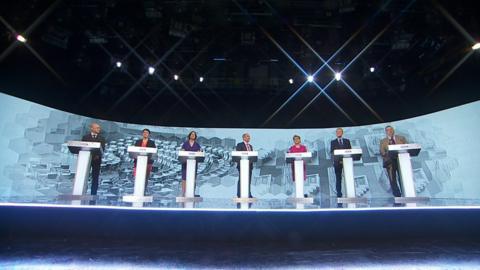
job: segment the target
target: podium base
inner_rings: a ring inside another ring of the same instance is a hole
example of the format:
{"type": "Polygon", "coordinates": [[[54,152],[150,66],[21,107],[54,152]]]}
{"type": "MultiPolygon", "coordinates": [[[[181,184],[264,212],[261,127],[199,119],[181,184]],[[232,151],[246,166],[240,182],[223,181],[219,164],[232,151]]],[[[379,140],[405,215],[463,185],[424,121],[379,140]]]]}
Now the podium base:
{"type": "Polygon", "coordinates": [[[126,202],[130,202],[134,203],[139,202],[153,202],[153,196],[143,196],[125,195],[127,196],[123,196],[123,201],[126,202]]]}
{"type": "Polygon", "coordinates": [[[288,198],[287,201],[291,203],[308,204],[313,204],[314,200],[314,198],[310,197],[297,198],[293,197],[294,198],[288,198]]]}
{"type": "Polygon", "coordinates": [[[236,203],[252,203],[257,201],[259,199],[255,198],[242,198],[234,197],[233,200],[236,203]]]}
{"type": "Polygon", "coordinates": [[[395,203],[409,203],[422,202],[426,202],[430,200],[430,198],[428,197],[395,197],[394,199],[395,203]]]}
{"type": "Polygon", "coordinates": [[[58,198],[60,200],[72,200],[89,201],[93,201],[97,199],[98,197],[98,195],[59,195],[58,198]]]}
{"type": "Polygon", "coordinates": [[[367,198],[359,197],[340,197],[342,198],[337,198],[337,203],[366,203],[368,202],[367,198]]]}
{"type": "Polygon", "coordinates": [[[176,197],[176,202],[180,203],[189,202],[202,202],[203,200],[203,198],[201,197],[176,197]]]}

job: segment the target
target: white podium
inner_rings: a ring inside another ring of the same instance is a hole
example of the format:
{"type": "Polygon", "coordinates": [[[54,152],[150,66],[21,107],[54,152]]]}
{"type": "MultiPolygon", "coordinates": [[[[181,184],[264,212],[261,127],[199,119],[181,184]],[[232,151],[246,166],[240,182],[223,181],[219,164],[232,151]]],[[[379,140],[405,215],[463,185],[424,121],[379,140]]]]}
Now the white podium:
{"type": "Polygon", "coordinates": [[[133,195],[129,195],[123,196],[123,201],[135,203],[144,202],[153,202],[153,196],[145,196],[145,192],[147,171],[148,160],[155,157],[157,153],[157,148],[152,147],[148,147],[128,146],[127,150],[131,158],[136,158],[136,172],[134,184],[134,191],[133,195]]]}
{"type": "Polygon", "coordinates": [[[234,201],[238,203],[252,202],[257,200],[254,198],[249,198],[250,189],[249,180],[250,162],[256,162],[258,159],[258,151],[231,151],[232,160],[236,162],[240,162],[240,198],[234,198],[234,201]]]}
{"type": "Polygon", "coordinates": [[[84,200],[91,200],[97,197],[93,195],[86,195],[86,193],[91,164],[92,152],[97,151],[101,153],[102,151],[101,142],[72,141],[68,141],[67,144],[69,151],[74,154],[78,154],[77,162],[72,195],[61,196],[62,198],[65,197],[65,199],[84,200]]]}
{"type": "Polygon", "coordinates": [[[177,197],[176,200],[178,202],[192,202],[202,201],[202,197],[195,197],[194,190],[195,190],[196,170],[196,166],[197,162],[203,162],[205,158],[205,152],[182,151],[182,150],[178,152],[178,159],[182,164],[186,163],[186,182],[185,197],[177,197]]]}
{"type": "Polygon", "coordinates": [[[362,149],[358,148],[352,149],[338,149],[334,150],[334,156],[342,158],[343,164],[343,173],[345,181],[346,198],[337,198],[337,203],[352,203],[367,202],[366,198],[357,198],[356,196],[354,176],[353,167],[353,162],[361,159],[362,153],[362,149]]]}
{"type": "Polygon", "coordinates": [[[393,145],[389,145],[388,148],[389,155],[393,157],[398,156],[398,163],[400,174],[400,179],[402,184],[403,192],[403,197],[395,198],[395,202],[401,203],[413,201],[425,200],[429,198],[423,197],[417,197],[416,194],[413,176],[413,172],[411,162],[411,156],[417,156],[421,150],[421,146],[418,144],[397,144],[393,145]]]}
{"type": "Polygon", "coordinates": [[[295,189],[295,197],[289,200],[299,203],[313,203],[313,198],[309,197],[305,198],[304,195],[304,163],[313,157],[311,152],[302,152],[298,153],[286,153],[285,157],[287,163],[294,163],[295,189]]]}

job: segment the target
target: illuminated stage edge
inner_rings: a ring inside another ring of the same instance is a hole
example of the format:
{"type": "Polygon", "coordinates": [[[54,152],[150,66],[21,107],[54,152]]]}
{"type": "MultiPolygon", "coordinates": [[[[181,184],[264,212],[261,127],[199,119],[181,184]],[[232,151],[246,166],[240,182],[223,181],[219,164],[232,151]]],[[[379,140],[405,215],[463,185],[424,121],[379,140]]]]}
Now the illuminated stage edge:
{"type": "Polygon", "coordinates": [[[425,207],[399,208],[391,207],[356,209],[207,209],[138,208],[126,207],[55,205],[0,203],[0,237],[4,240],[13,240],[23,238],[105,239],[151,241],[285,241],[298,243],[327,240],[387,240],[411,238],[459,238],[480,239],[480,206],[425,207]]]}

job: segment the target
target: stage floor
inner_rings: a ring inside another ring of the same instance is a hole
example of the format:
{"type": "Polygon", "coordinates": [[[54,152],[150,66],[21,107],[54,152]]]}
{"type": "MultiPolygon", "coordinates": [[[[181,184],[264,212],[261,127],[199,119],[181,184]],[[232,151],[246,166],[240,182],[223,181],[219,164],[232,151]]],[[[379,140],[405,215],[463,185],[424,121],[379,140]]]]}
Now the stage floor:
{"type": "Polygon", "coordinates": [[[275,199],[262,199],[258,198],[255,202],[238,204],[233,199],[203,198],[203,201],[186,203],[176,202],[176,197],[153,197],[153,202],[133,203],[123,201],[123,197],[106,197],[102,196],[98,197],[94,200],[78,200],[64,199],[59,197],[45,196],[24,197],[0,197],[0,205],[13,205],[17,204],[21,205],[52,206],[71,206],[76,207],[81,206],[90,207],[135,208],[140,208],[164,210],[184,209],[205,210],[253,210],[257,211],[268,210],[286,211],[307,210],[317,211],[334,210],[339,210],[352,208],[368,210],[369,209],[412,208],[480,208],[480,199],[431,199],[410,203],[396,203],[393,198],[385,198],[369,199],[362,203],[337,203],[337,197],[323,198],[314,198],[313,203],[294,203],[287,199],[283,200],[275,199]]]}

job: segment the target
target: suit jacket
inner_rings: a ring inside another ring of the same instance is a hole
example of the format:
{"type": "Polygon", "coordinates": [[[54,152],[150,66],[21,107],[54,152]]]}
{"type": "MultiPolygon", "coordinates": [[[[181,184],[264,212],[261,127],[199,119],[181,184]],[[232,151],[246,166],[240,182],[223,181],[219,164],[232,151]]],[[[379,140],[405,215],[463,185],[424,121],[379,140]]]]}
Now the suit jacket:
{"type": "MultiPolygon", "coordinates": [[[[236,146],[236,151],[247,151],[245,143],[243,141],[239,143],[236,146]]],[[[254,149],[252,145],[250,144],[249,143],[250,149],[251,147],[250,151],[253,151],[254,149]]],[[[254,169],[253,168],[252,164],[254,163],[252,162],[250,162],[250,170],[254,169]]],[[[240,169],[240,162],[237,162],[237,169],[240,169]]]]}
{"type": "Polygon", "coordinates": [[[332,139],[330,146],[330,151],[334,166],[340,166],[342,163],[342,157],[333,155],[334,151],[334,150],[341,149],[351,149],[351,144],[349,139],[343,138],[342,139],[343,143],[342,145],[338,142],[338,138],[337,138],[333,140],[332,139]]]}
{"type": "MultiPolygon", "coordinates": [[[[148,139],[146,148],[147,147],[156,148],[156,146],[153,140],[149,139],[148,139]]],[[[142,144],[143,139],[140,139],[136,141],[134,145],[140,147],[142,144]]],[[[153,164],[154,160],[153,159],[149,159],[148,162],[148,164],[153,164]]],[[[135,160],[136,162],[136,159],[135,160]]]]}
{"type": "MultiPolygon", "coordinates": [[[[105,146],[106,142],[104,137],[99,134],[94,139],[91,134],[90,132],[82,137],[82,141],[93,142],[99,142],[101,143],[101,147],[103,151],[105,150],[105,146]]],[[[101,158],[102,154],[101,151],[97,150],[99,151],[92,151],[92,159],[96,159],[101,158]]]]}
{"type": "MultiPolygon", "coordinates": [[[[383,166],[385,167],[389,166],[392,162],[392,157],[389,155],[388,150],[389,141],[388,136],[380,141],[380,153],[383,159],[383,166]]],[[[394,139],[396,144],[406,144],[407,142],[406,138],[403,136],[398,135],[394,135],[394,139]]]]}

